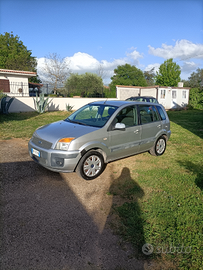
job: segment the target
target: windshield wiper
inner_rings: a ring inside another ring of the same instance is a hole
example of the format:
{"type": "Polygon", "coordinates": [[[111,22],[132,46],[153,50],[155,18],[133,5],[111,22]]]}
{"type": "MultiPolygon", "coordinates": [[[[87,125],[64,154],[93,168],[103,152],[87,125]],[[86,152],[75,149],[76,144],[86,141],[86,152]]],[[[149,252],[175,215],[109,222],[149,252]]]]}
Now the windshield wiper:
{"type": "Polygon", "coordinates": [[[67,121],[67,120],[71,122],[71,123],[75,123],[81,125],[90,126],[86,124],[81,122],[71,120],[68,118],[65,120],[67,121]]]}

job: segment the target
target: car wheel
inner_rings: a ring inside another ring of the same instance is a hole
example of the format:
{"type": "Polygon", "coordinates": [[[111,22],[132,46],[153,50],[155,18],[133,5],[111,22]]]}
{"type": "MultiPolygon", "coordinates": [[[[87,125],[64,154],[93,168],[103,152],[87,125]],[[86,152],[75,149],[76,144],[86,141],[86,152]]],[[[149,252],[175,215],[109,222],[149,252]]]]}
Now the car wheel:
{"type": "Polygon", "coordinates": [[[102,154],[97,151],[93,150],[91,150],[84,155],[79,162],[77,167],[76,169],[76,173],[81,177],[86,180],[92,180],[98,177],[104,170],[106,166],[106,165],[104,162],[104,160],[102,154]]]}
{"type": "Polygon", "coordinates": [[[150,150],[151,151],[149,151],[151,155],[157,156],[161,156],[163,153],[164,155],[164,153],[166,149],[166,140],[164,136],[160,136],[162,137],[159,137],[155,144],[150,150]]]}

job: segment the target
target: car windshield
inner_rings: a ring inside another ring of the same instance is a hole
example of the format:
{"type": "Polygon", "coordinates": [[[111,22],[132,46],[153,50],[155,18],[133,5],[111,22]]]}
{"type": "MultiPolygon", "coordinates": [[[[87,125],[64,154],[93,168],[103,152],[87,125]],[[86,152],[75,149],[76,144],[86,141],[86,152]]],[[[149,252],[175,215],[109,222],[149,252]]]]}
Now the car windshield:
{"type": "Polygon", "coordinates": [[[79,109],[73,113],[66,119],[64,120],[66,121],[82,125],[84,125],[96,127],[103,127],[107,122],[111,116],[117,109],[119,107],[109,105],[101,104],[88,104],[83,107],[79,109]]]}

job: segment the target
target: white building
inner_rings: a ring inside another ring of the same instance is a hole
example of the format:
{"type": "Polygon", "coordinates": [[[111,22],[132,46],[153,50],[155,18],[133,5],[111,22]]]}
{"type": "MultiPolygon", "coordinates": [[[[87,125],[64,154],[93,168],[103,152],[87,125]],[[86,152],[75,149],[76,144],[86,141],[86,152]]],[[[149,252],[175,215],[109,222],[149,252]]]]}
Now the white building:
{"type": "Polygon", "coordinates": [[[36,72],[22,71],[14,70],[0,69],[0,91],[2,91],[9,96],[29,96],[29,87],[28,78],[32,77],[37,76],[36,72]]]}
{"type": "Polygon", "coordinates": [[[182,108],[188,105],[189,101],[189,92],[190,88],[186,87],[183,87],[183,83],[179,83],[177,87],[160,86],[158,85],[145,87],[135,86],[130,86],[118,85],[116,86],[117,92],[117,98],[121,100],[124,100],[133,96],[151,96],[157,99],[159,103],[163,105],[166,109],[171,109],[182,108]]]}

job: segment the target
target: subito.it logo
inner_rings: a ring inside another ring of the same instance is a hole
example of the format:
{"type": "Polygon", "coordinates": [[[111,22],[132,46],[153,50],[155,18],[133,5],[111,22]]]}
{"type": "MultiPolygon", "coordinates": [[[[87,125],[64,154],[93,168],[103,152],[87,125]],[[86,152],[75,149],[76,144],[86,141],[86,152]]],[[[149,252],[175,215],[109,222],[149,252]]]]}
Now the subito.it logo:
{"type": "Polygon", "coordinates": [[[143,245],[142,248],[142,252],[146,255],[151,255],[153,253],[154,249],[152,245],[148,243],[147,243],[143,245]]]}

